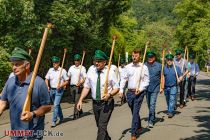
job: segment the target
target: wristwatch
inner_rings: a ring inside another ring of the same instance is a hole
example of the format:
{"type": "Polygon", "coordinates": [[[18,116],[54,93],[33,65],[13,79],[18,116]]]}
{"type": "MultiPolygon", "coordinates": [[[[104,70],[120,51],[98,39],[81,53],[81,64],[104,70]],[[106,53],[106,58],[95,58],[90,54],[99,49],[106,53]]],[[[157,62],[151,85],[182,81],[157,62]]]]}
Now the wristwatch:
{"type": "Polygon", "coordinates": [[[33,110],[32,113],[33,114],[32,117],[35,118],[36,116],[36,114],[33,110]]]}

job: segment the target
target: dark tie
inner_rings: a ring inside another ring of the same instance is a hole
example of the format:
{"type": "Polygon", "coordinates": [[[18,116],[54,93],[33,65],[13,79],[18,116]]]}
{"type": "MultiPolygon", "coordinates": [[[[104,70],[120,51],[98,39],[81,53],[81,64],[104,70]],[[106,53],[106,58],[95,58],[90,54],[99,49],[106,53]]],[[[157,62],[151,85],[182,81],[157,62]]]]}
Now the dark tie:
{"type": "Polygon", "coordinates": [[[96,100],[101,100],[100,86],[100,77],[101,71],[96,72],[98,73],[98,75],[96,87],[96,100]]]}

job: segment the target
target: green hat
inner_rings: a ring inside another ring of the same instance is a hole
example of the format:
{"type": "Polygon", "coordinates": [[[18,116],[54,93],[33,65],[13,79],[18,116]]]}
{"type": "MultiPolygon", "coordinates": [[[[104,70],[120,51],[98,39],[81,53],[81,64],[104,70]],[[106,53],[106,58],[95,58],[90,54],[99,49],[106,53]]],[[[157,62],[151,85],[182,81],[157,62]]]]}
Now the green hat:
{"type": "Polygon", "coordinates": [[[20,48],[16,47],[12,52],[12,54],[10,58],[11,61],[26,60],[31,61],[32,59],[32,57],[24,50],[20,48]]]}
{"type": "Polygon", "coordinates": [[[156,53],[152,51],[149,51],[146,53],[147,57],[151,57],[156,56],[156,53]]]}
{"type": "Polygon", "coordinates": [[[173,59],[175,57],[171,54],[168,54],[164,57],[167,59],[173,59]]]}
{"type": "Polygon", "coordinates": [[[102,51],[101,50],[97,50],[96,49],[95,54],[93,57],[94,60],[99,59],[104,60],[108,60],[109,59],[107,55],[102,51]]]}
{"type": "Polygon", "coordinates": [[[189,54],[189,58],[191,59],[195,59],[195,55],[193,54],[189,54]]]}
{"type": "Polygon", "coordinates": [[[74,56],[74,60],[81,60],[81,56],[79,54],[75,54],[74,56]]]}
{"type": "Polygon", "coordinates": [[[60,58],[56,56],[53,56],[51,59],[53,63],[61,61],[60,60],[60,58]]]}
{"type": "Polygon", "coordinates": [[[177,49],[176,51],[175,49],[175,54],[177,55],[182,54],[182,50],[181,49],[177,49]]]}

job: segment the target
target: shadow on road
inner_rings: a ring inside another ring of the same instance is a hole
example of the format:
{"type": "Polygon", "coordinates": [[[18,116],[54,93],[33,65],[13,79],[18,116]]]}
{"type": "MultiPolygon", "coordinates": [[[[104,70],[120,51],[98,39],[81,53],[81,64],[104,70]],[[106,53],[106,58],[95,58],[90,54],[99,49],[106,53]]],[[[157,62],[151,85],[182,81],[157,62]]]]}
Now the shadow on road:
{"type": "MultiPolygon", "coordinates": [[[[163,110],[165,111],[160,111],[156,113],[158,114],[162,114],[162,113],[167,115],[167,110],[163,110]]],[[[175,115],[179,115],[181,112],[176,110],[174,111],[175,115]]]]}
{"type": "Polygon", "coordinates": [[[210,101],[210,79],[201,79],[203,80],[199,80],[197,81],[197,85],[200,84],[198,85],[203,85],[207,87],[205,88],[198,88],[197,86],[196,90],[196,94],[195,97],[196,95],[196,100],[205,100],[210,101]]]}
{"type": "MultiPolygon", "coordinates": [[[[126,128],[128,129],[123,130],[122,134],[120,138],[117,140],[122,140],[128,132],[130,133],[131,132],[131,128],[126,128]]],[[[148,128],[142,128],[142,130],[140,134],[136,136],[138,137],[136,138],[139,138],[141,134],[142,136],[143,134],[150,131],[150,129],[148,128]]]]}
{"type": "MultiPolygon", "coordinates": [[[[179,140],[210,140],[210,115],[199,115],[202,113],[210,114],[210,107],[196,107],[200,109],[197,112],[198,115],[191,117],[195,120],[193,121],[199,122],[199,125],[196,126],[202,129],[198,131],[193,131],[197,134],[195,135],[187,138],[183,138],[179,140]]],[[[203,100],[210,101],[210,86],[206,88],[208,89],[201,89],[197,90],[196,100],[203,100]]],[[[206,85],[210,85],[210,80],[208,79],[204,79],[206,80],[199,80],[198,83],[201,84],[206,85]]]]}
{"type": "MultiPolygon", "coordinates": [[[[199,116],[195,116],[192,118],[196,121],[202,123],[197,126],[201,128],[202,128],[202,129],[198,131],[194,131],[196,134],[197,132],[197,135],[189,137],[190,138],[183,138],[179,140],[210,140],[210,115],[205,115],[201,116],[197,115],[199,116]]],[[[210,113],[210,109],[208,112],[210,113]]],[[[206,112],[206,111],[207,110],[203,111],[206,112]]]]}
{"type": "MultiPolygon", "coordinates": [[[[63,119],[65,120],[61,121],[63,122],[57,125],[63,125],[61,124],[66,123],[70,121],[77,121],[73,119],[73,115],[71,115],[68,117],[63,119]]],[[[92,113],[92,109],[86,112],[82,112],[84,113],[76,120],[78,120],[83,117],[94,114],[92,113]]]]}

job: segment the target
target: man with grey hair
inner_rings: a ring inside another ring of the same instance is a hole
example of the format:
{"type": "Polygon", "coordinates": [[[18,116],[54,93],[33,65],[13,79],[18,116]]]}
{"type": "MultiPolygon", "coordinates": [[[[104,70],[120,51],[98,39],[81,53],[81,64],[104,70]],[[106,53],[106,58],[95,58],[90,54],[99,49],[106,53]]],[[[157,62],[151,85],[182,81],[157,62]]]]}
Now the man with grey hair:
{"type": "Polygon", "coordinates": [[[28,87],[29,87],[31,81],[32,73],[30,70],[30,62],[32,59],[30,55],[27,52],[20,48],[15,48],[10,58],[12,64],[12,68],[15,76],[9,78],[3,90],[2,95],[0,102],[0,116],[1,116],[6,107],[7,103],[9,103],[11,128],[11,130],[18,130],[20,131],[29,130],[33,131],[33,134],[24,136],[22,135],[12,137],[12,139],[42,139],[43,136],[35,135],[37,131],[44,130],[44,122],[45,114],[51,110],[50,99],[50,98],[47,87],[43,79],[38,76],[36,76],[32,93],[31,104],[30,111],[24,111],[22,110],[27,96],[28,87]]]}

